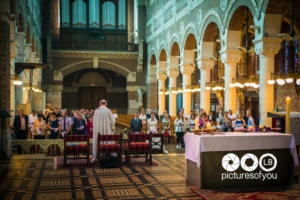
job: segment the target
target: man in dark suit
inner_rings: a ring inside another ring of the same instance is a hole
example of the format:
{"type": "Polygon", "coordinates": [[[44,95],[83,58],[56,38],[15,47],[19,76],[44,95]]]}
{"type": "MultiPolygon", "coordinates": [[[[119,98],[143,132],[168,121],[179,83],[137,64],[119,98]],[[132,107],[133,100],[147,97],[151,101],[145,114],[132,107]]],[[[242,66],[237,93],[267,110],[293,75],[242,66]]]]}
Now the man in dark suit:
{"type": "Polygon", "coordinates": [[[131,119],[130,125],[131,133],[140,133],[142,128],[142,121],[143,120],[139,119],[139,113],[137,112],[134,113],[134,117],[135,118],[131,119]]]}
{"type": "Polygon", "coordinates": [[[84,120],[82,115],[80,114],[76,114],[78,115],[74,117],[76,117],[73,122],[72,127],[72,135],[81,135],[85,134],[86,124],[85,120],[84,120]]]}
{"type": "Polygon", "coordinates": [[[16,115],[14,119],[13,126],[14,127],[17,139],[27,139],[28,127],[28,116],[26,115],[24,115],[24,111],[22,108],[19,112],[19,115],[16,115]]]}

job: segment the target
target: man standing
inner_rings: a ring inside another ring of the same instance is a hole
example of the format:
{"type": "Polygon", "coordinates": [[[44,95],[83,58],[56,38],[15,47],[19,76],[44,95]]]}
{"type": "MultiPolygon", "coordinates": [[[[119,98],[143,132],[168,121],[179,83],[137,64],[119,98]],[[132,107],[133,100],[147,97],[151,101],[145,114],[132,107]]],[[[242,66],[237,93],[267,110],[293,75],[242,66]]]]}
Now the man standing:
{"type": "Polygon", "coordinates": [[[93,158],[92,162],[94,162],[97,157],[97,145],[98,135],[104,135],[113,134],[115,129],[114,124],[115,126],[115,119],[110,109],[108,108],[107,107],[107,101],[104,99],[103,98],[100,102],[100,106],[95,110],[93,120],[93,158]]]}
{"type": "Polygon", "coordinates": [[[72,125],[72,121],[70,117],[67,116],[67,112],[65,109],[62,114],[62,118],[60,120],[60,127],[59,127],[62,138],[64,138],[64,136],[68,134],[71,130],[72,125]]]}
{"type": "Polygon", "coordinates": [[[77,118],[73,121],[72,128],[72,134],[75,135],[84,135],[85,133],[86,123],[84,119],[83,120],[83,115],[81,114],[79,114],[75,117],[77,118]]]}
{"type": "Polygon", "coordinates": [[[16,115],[14,119],[13,127],[14,127],[17,139],[27,139],[28,127],[28,116],[26,115],[24,115],[24,111],[22,108],[19,112],[19,115],[16,115]]]}
{"type": "Polygon", "coordinates": [[[134,117],[135,118],[131,119],[130,126],[131,133],[140,133],[142,128],[142,121],[143,120],[139,119],[139,113],[137,112],[134,113],[134,117]]]}

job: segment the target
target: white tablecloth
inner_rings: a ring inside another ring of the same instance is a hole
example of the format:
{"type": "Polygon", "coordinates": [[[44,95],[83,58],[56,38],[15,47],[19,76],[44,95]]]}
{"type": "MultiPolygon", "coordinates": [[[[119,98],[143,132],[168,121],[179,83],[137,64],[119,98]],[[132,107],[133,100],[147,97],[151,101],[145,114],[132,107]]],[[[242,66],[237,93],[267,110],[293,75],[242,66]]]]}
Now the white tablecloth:
{"type": "Polygon", "coordinates": [[[290,148],[294,161],[295,166],[299,164],[294,137],[292,134],[270,133],[247,133],[227,132],[229,133],[211,135],[207,134],[199,135],[192,133],[186,133],[184,137],[185,145],[185,158],[197,163],[198,168],[200,165],[200,153],[203,152],[226,151],[242,150],[271,149],[283,149],[290,148]]]}

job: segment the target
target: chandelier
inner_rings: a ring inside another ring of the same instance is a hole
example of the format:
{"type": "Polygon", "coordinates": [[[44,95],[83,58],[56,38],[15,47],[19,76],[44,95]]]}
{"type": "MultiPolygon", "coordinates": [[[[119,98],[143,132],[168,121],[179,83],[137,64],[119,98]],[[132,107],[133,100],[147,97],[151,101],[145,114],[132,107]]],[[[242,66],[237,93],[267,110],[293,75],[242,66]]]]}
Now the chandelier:
{"type": "Polygon", "coordinates": [[[300,80],[299,61],[298,52],[299,54],[298,43],[298,38],[295,37],[295,34],[293,29],[294,23],[294,22],[295,0],[292,0],[291,5],[291,19],[289,34],[285,33],[282,33],[278,35],[283,38],[282,47],[283,50],[282,53],[280,68],[278,72],[272,73],[271,79],[269,81],[268,79],[268,84],[273,85],[276,83],[277,85],[282,86],[286,84],[295,84],[300,87],[300,80]]]}
{"type": "Polygon", "coordinates": [[[246,71],[246,72],[245,76],[239,76],[239,73],[237,69],[237,71],[236,78],[233,78],[231,84],[229,84],[229,87],[234,88],[232,87],[240,88],[251,87],[256,89],[259,88],[259,79],[257,73],[256,73],[258,69],[258,60],[253,47],[249,48],[249,11],[247,7],[246,9],[246,22],[245,27],[246,25],[245,42],[245,47],[239,47],[238,49],[246,54],[245,64],[244,62],[242,65],[245,65],[246,71]],[[251,69],[252,73],[250,75],[249,72],[249,64],[250,58],[249,54],[251,54],[251,58],[253,59],[251,63],[251,69]]]}

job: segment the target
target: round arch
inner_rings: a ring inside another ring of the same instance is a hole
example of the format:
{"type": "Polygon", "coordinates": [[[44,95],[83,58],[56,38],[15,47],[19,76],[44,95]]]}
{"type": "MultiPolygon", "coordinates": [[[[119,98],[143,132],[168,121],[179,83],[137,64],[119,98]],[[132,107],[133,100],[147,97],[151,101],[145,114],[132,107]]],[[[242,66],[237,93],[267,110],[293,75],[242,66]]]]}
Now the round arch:
{"type": "Polygon", "coordinates": [[[253,0],[244,1],[242,0],[236,0],[238,1],[234,1],[233,3],[229,5],[226,11],[226,13],[224,19],[223,34],[225,34],[226,30],[228,30],[233,16],[237,9],[243,6],[247,7],[252,15],[253,16],[253,20],[254,24],[256,23],[255,16],[257,16],[257,12],[259,12],[257,8],[257,5],[255,1],[253,0]]]}
{"type": "Polygon", "coordinates": [[[179,37],[176,33],[172,35],[171,39],[169,44],[168,51],[170,54],[171,57],[171,52],[173,47],[176,42],[179,48],[179,55],[181,51],[181,45],[179,37]]]}
{"type": "MultiPolygon", "coordinates": [[[[73,63],[65,66],[59,70],[62,74],[64,76],[66,76],[71,73],[79,70],[84,69],[92,68],[93,60],[89,59],[90,60],[86,60],[73,63]],[[88,65],[89,64],[91,65],[88,65]]],[[[127,77],[131,72],[126,68],[120,65],[109,61],[99,60],[99,64],[100,64],[101,68],[110,70],[120,74],[125,77],[127,77]],[[103,65],[101,65],[102,62],[103,65]]]]}
{"type": "Polygon", "coordinates": [[[184,36],[181,44],[182,44],[181,48],[180,49],[184,51],[186,44],[186,42],[189,36],[192,35],[194,36],[196,43],[196,47],[198,43],[198,33],[196,27],[192,24],[188,24],[188,25],[184,33],[184,36]]]}
{"type": "Polygon", "coordinates": [[[223,29],[223,23],[219,15],[216,11],[212,10],[207,13],[203,19],[203,22],[200,27],[199,30],[203,30],[204,31],[200,31],[199,39],[199,43],[200,45],[203,40],[203,38],[205,34],[205,32],[207,28],[211,23],[215,23],[216,24],[220,34],[223,29]]]}

